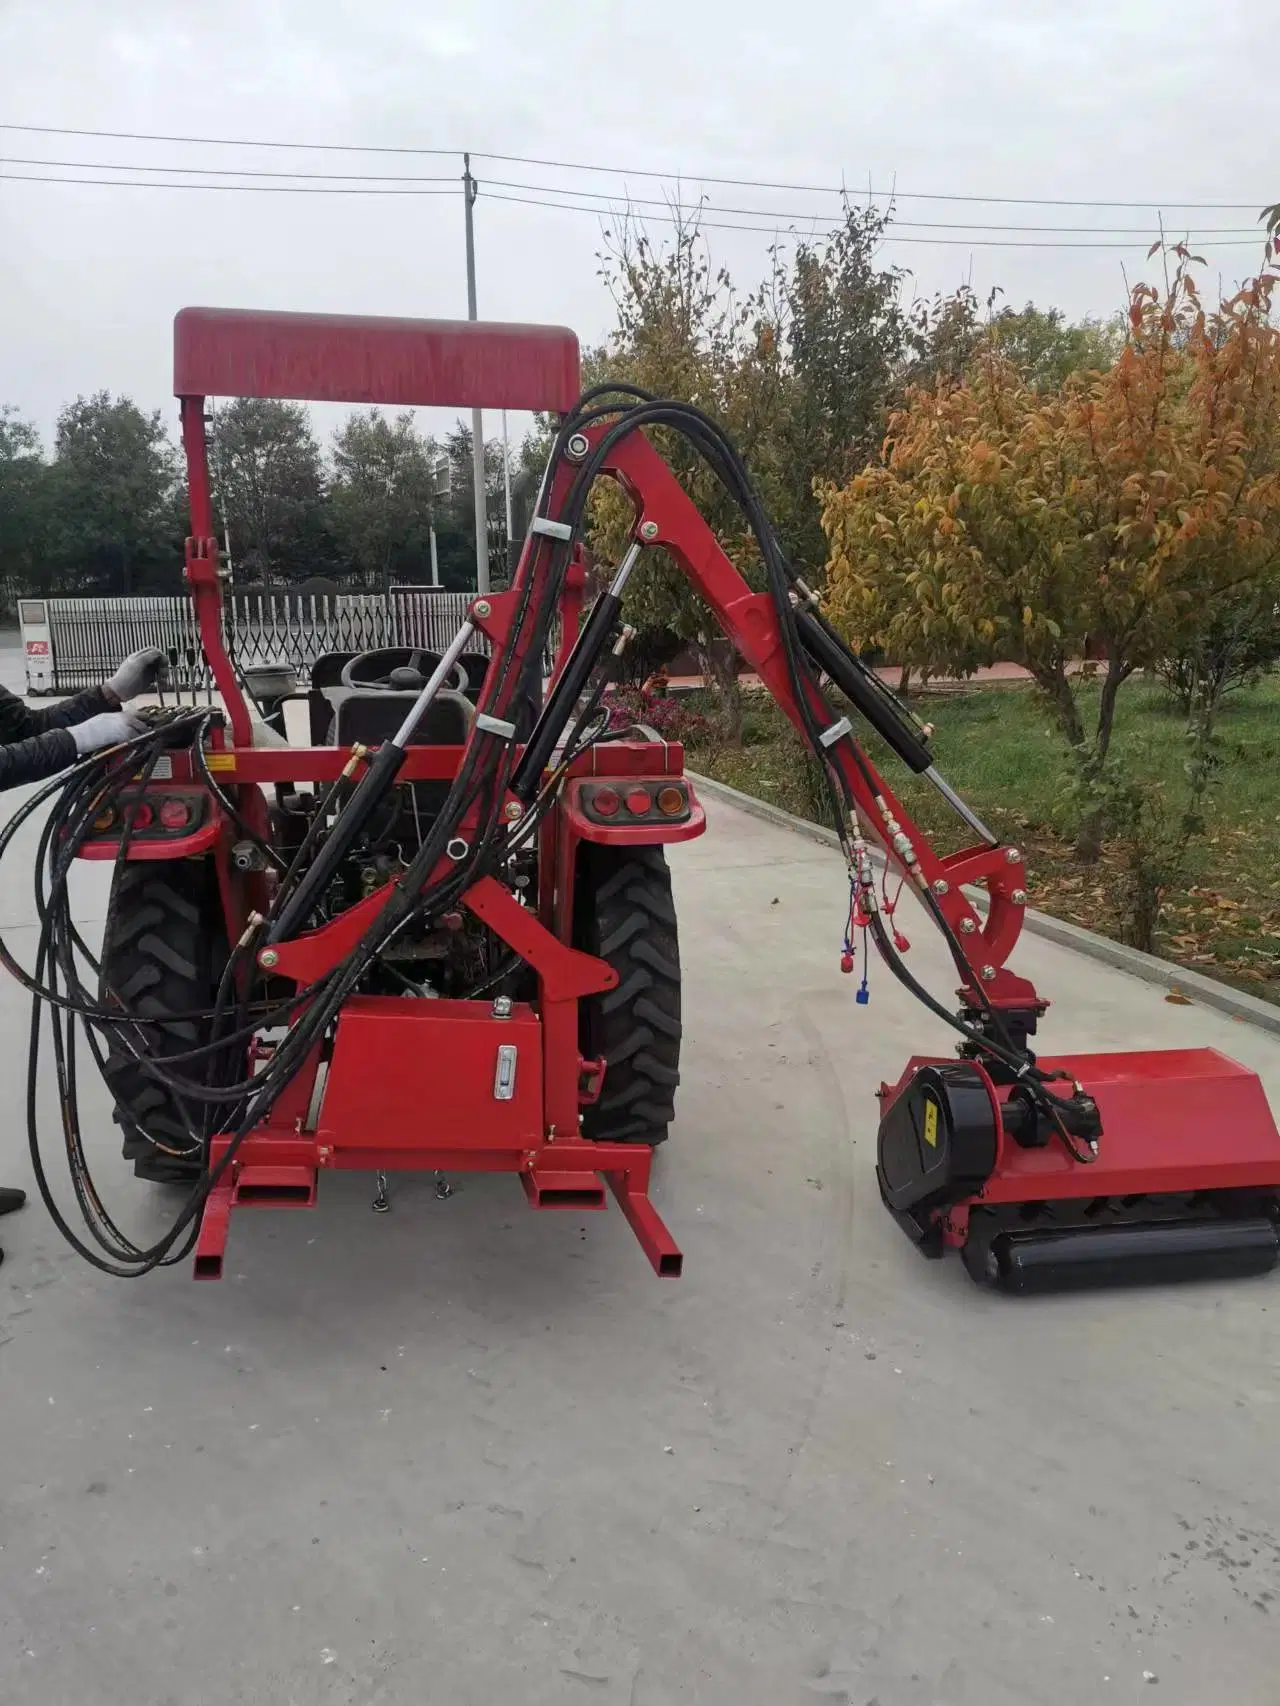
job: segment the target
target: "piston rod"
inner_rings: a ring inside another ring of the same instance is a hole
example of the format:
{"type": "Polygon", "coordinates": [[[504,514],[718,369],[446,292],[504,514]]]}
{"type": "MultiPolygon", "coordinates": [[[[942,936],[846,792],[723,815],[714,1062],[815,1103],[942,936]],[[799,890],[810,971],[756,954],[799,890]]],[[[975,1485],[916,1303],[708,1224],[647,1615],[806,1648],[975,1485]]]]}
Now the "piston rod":
{"type": "Polygon", "coordinates": [[[436,666],[395,735],[379,747],[361,780],[339,814],[316,857],[272,924],[265,940],[271,945],[287,939],[304,926],[338,869],[380,802],[388,794],[403,764],[408,745],[420,721],[450,675],[476,629],[470,618],[466,619],[436,666]]]}

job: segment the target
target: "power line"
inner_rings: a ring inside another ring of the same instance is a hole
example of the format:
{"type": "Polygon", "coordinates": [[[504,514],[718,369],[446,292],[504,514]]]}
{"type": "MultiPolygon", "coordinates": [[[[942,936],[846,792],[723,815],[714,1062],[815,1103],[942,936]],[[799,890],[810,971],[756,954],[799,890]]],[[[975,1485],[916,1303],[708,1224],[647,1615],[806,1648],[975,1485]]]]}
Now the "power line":
{"type": "MultiPolygon", "coordinates": [[[[915,221],[893,218],[891,229],[952,230],[987,232],[1006,231],[1039,233],[1058,232],[1069,234],[1110,234],[1151,239],[1156,233],[1152,224],[1136,227],[978,224],[967,221],[915,221]]],[[[837,217],[831,210],[792,211],[730,206],[707,201],[684,203],[668,198],[633,196],[628,192],[624,198],[628,206],[650,206],[695,214],[703,208],[717,213],[799,221],[837,217]]],[[[570,196],[578,200],[593,199],[599,201],[608,199],[606,192],[574,190],[552,185],[533,184],[488,178],[480,184],[483,193],[489,184],[498,189],[530,191],[551,196],[570,196]]],[[[1208,234],[1250,237],[1256,235],[1251,227],[1195,227],[1195,231],[1208,234]]],[[[583,209],[587,211],[607,211],[603,209],[583,209]]],[[[489,192],[491,199],[500,199],[489,192]]]]}
{"type": "MultiPolygon", "coordinates": [[[[47,161],[14,157],[0,161],[0,180],[109,187],[261,193],[373,196],[454,195],[455,188],[371,187],[385,185],[453,185],[453,177],[273,172],[252,170],[121,165],[117,163],[47,161]],[[179,181],[8,171],[7,165],[69,166],[83,172],[142,171],[154,174],[217,175],[230,178],[250,176],[309,180],[307,188],[296,184],[179,181]]],[[[585,213],[602,218],[615,218],[636,206],[668,210],[642,213],[642,217],[672,223],[694,216],[702,229],[770,233],[784,225],[811,224],[837,217],[832,210],[793,211],[726,206],[707,202],[680,203],[664,198],[626,196],[626,205],[586,205],[586,197],[598,203],[608,200],[603,192],[577,192],[554,186],[488,179],[504,189],[533,191],[529,196],[486,191],[488,200],[585,213]],[[702,218],[705,211],[749,217],[762,223],[747,224],[702,218]],[[562,195],[578,196],[576,204],[554,199],[562,195]]],[[[1155,238],[1154,227],[1054,226],[894,220],[883,236],[883,241],[954,246],[1092,247],[1135,248],[1155,238]],[[990,233],[1007,233],[1128,238],[1120,242],[1020,242],[990,233]],[[984,234],[975,236],[925,238],[899,235],[902,231],[936,231],[984,234]]],[[[1229,236],[1235,242],[1210,242],[1204,247],[1247,247],[1258,240],[1252,231],[1236,227],[1208,227],[1192,233],[1198,244],[1202,236],[1229,236]]]]}
{"type": "Polygon", "coordinates": [[[22,124],[2,122],[0,129],[32,134],[71,136],[147,142],[163,142],[205,146],[268,148],[322,152],[398,154],[461,157],[463,150],[458,149],[386,146],[209,137],[200,137],[22,124]]]}
{"type": "Polygon", "coordinates": [[[301,172],[252,168],[223,168],[207,166],[163,166],[125,162],[105,162],[35,158],[0,155],[0,165],[19,165],[95,171],[127,171],[131,173],[198,175],[232,177],[278,178],[340,182],[460,184],[462,175],[444,174],[428,175],[301,172]]]}
{"type": "MultiPolygon", "coordinates": [[[[1090,249],[1133,250],[1146,246],[1154,237],[1149,233],[1135,240],[1116,242],[1094,240],[1059,242],[1040,239],[946,238],[896,235],[891,225],[880,240],[886,243],[970,247],[1017,247],[1047,249],[1090,249]]],[[[608,217],[607,210],[575,204],[490,192],[488,200],[608,217]]],[[[742,231],[760,235],[781,234],[779,226],[732,223],[711,220],[699,220],[699,229],[742,231]]],[[[1197,248],[1234,248],[1257,247],[1261,240],[1261,234],[1249,240],[1198,242],[1197,248]]],[[[670,215],[653,213],[643,216],[674,224],[681,223],[681,213],[670,215]]]]}
{"type": "MultiPolygon", "coordinates": [[[[348,153],[393,154],[413,156],[460,157],[464,150],[386,145],[321,143],[286,140],[191,136],[21,124],[3,121],[0,131],[190,145],[348,153]]],[[[940,201],[979,204],[1105,208],[1138,211],[1179,210],[1256,212],[1255,202],[1205,201],[1179,201],[1161,197],[1144,201],[1053,197],[1028,197],[867,189],[864,193],[875,199],[940,201]]],[[[696,174],[650,168],[632,168],[472,150],[473,159],[562,170],[669,181],[703,183],[720,187],[749,188],[842,196],[848,185],[820,185],[696,174]]]]}
{"type": "MultiPolygon", "coordinates": [[[[897,190],[875,190],[869,187],[856,193],[873,199],[934,201],[1035,206],[1090,207],[1156,212],[1162,209],[1236,211],[1257,212],[1256,202],[1180,202],[1161,198],[1149,201],[1130,201],[964,194],[947,192],[916,192],[897,190]]],[[[574,171],[586,171],[732,187],[750,188],[833,195],[852,193],[846,183],[836,186],[744,179],[637,168],[626,168],[474,151],[472,158],[574,171]]]]}
{"type": "Polygon", "coordinates": [[[461,188],[386,189],[336,186],[325,188],[289,184],[273,185],[234,183],[201,183],[38,174],[9,173],[0,162],[0,181],[16,182],[75,184],[92,186],[138,188],[152,190],[269,193],[293,195],[398,196],[418,197],[433,196],[458,196],[461,188]]]}

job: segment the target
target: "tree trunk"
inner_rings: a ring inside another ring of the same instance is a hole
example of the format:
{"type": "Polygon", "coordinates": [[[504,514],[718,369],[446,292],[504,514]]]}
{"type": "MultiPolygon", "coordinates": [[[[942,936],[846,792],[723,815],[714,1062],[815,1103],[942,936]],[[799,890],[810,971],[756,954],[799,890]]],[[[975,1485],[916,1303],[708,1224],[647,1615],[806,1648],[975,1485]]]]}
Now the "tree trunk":
{"type": "MultiPolygon", "coordinates": [[[[1102,683],[1097,723],[1092,752],[1085,757],[1084,777],[1087,785],[1092,786],[1098,782],[1104,769],[1112,736],[1118,691],[1129,672],[1112,661],[1102,683]]],[[[1102,805],[1086,810],[1077,832],[1075,854],[1078,861],[1085,864],[1096,864],[1101,857],[1104,825],[1104,813],[1102,805]]]]}
{"type": "MultiPolygon", "coordinates": [[[[1078,703],[1075,699],[1063,658],[1049,665],[1029,666],[1037,686],[1041,691],[1061,734],[1071,749],[1086,796],[1097,774],[1098,760],[1097,750],[1089,751],[1078,703]]],[[[1077,829],[1074,852],[1077,859],[1086,864],[1096,863],[1101,853],[1103,818],[1101,808],[1086,808],[1077,829]]],[[[1110,739],[1110,726],[1114,711],[1114,690],[1107,721],[1106,740],[1110,739]]]]}
{"type": "Polygon", "coordinates": [[[901,666],[897,691],[898,697],[904,700],[909,696],[912,668],[911,664],[904,664],[901,666]]]}
{"type": "Polygon", "coordinates": [[[1095,807],[1086,811],[1077,829],[1074,852],[1077,862],[1088,865],[1096,864],[1101,856],[1103,840],[1104,815],[1101,807],[1095,807]]]}
{"type": "Polygon", "coordinates": [[[1118,691],[1130,672],[1111,663],[1102,684],[1095,744],[1096,762],[1099,770],[1105,762],[1112,736],[1118,691]]]}
{"type": "Polygon", "coordinates": [[[697,650],[704,680],[711,680],[720,696],[724,725],[724,737],[728,744],[739,748],[742,743],[743,709],[741,689],[737,674],[737,655],[730,646],[717,646],[714,642],[707,645],[698,645],[697,650]]]}
{"type": "Polygon", "coordinates": [[[1044,697],[1064,739],[1077,753],[1085,746],[1085,736],[1078,705],[1074,698],[1064,664],[1059,662],[1051,666],[1031,667],[1031,674],[1044,697]]]}

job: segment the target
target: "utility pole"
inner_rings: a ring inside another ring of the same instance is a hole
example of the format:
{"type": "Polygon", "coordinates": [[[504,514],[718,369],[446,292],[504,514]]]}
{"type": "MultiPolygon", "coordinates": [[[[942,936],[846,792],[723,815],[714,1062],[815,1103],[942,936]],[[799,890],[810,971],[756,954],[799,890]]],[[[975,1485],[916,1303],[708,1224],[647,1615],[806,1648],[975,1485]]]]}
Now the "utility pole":
{"type": "MultiPolygon", "coordinates": [[[[478,407],[472,413],[474,505],[475,522],[477,591],[482,594],[489,592],[489,572],[485,480],[485,454],[482,413],[478,407]]],[[[470,171],[469,153],[464,153],[464,186],[468,319],[474,321],[478,318],[477,305],[473,217],[473,207],[479,189],[470,171]]]]}
{"type": "Polygon", "coordinates": [[[513,516],[507,417],[507,411],[502,409],[502,450],[504,483],[507,568],[508,576],[513,566],[512,547],[513,516]]]}

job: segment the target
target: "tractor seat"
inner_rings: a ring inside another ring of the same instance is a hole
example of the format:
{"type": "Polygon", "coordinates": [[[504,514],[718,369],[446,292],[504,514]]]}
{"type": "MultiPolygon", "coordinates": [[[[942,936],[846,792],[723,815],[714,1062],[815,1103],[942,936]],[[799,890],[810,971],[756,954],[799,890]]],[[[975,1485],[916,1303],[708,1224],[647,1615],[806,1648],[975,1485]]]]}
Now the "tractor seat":
{"type": "Polygon", "coordinates": [[[313,746],[323,746],[331,741],[336,708],[347,690],[341,687],[341,672],[346,663],[357,654],[352,651],[324,653],[314,661],[310,670],[310,686],[307,697],[311,742],[313,746]]]}
{"type": "MultiPolygon", "coordinates": [[[[342,747],[359,742],[373,749],[396,734],[418,696],[415,692],[346,690],[335,711],[333,742],[342,747]]],[[[451,689],[441,689],[419,722],[410,741],[411,745],[461,745],[466,741],[476,711],[461,693],[451,689]]],[[[452,787],[451,780],[433,779],[411,782],[416,811],[429,820],[441,811],[452,787]]]]}
{"type": "Polygon", "coordinates": [[[491,658],[486,654],[477,652],[464,652],[458,660],[466,679],[465,694],[474,704],[477,700],[484,684],[491,658]]]}
{"type": "MultiPolygon", "coordinates": [[[[372,748],[395,735],[419,695],[411,691],[370,691],[347,690],[336,707],[332,742],[345,748],[358,742],[372,748]]],[[[465,741],[475,714],[474,708],[462,693],[446,688],[440,690],[420,720],[410,741],[410,745],[462,745],[465,741]]]]}

